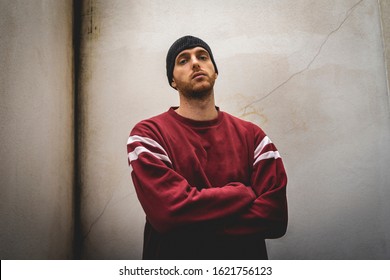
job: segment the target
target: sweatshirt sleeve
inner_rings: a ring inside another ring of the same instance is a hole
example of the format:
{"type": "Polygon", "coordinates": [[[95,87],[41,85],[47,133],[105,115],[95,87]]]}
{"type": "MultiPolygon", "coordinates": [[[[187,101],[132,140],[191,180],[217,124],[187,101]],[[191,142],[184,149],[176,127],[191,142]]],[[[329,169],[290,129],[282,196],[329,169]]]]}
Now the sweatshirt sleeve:
{"type": "Polygon", "coordinates": [[[286,231],[288,218],[287,213],[287,200],[286,195],[287,177],[281,156],[272,141],[266,136],[262,130],[258,128],[255,138],[256,143],[255,147],[252,173],[251,180],[251,187],[258,196],[250,208],[243,211],[231,219],[227,219],[226,225],[224,229],[224,234],[259,234],[266,238],[278,238],[284,235],[286,231]]]}
{"type": "Polygon", "coordinates": [[[256,195],[252,189],[240,183],[231,183],[223,187],[207,188],[200,188],[203,186],[192,186],[179,174],[172,167],[172,162],[158,137],[152,132],[139,124],[135,127],[131,133],[127,143],[128,161],[132,168],[132,178],[134,185],[139,200],[148,220],[155,229],[162,233],[167,232],[185,226],[193,225],[197,223],[218,221],[250,207],[256,195]]]}

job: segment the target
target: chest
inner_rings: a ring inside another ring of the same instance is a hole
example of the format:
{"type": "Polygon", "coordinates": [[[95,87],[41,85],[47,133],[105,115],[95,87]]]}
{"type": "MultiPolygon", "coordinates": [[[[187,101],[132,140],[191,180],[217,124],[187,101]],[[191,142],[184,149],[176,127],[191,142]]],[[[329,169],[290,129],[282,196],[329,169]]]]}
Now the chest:
{"type": "Polygon", "coordinates": [[[169,150],[171,160],[173,164],[173,168],[181,175],[186,178],[189,183],[199,188],[210,187],[217,187],[225,185],[231,182],[241,182],[245,184],[249,184],[251,175],[251,168],[253,161],[253,144],[251,144],[250,137],[244,133],[240,133],[237,131],[223,127],[209,129],[188,129],[171,142],[175,144],[169,150]]]}

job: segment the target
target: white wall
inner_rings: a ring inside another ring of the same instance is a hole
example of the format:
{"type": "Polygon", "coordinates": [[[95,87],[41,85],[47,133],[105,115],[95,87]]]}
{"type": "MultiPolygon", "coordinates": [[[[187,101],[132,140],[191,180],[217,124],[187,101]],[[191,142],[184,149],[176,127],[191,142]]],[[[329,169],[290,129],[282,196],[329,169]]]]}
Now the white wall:
{"type": "MultiPolygon", "coordinates": [[[[216,88],[217,102],[221,109],[259,124],[277,145],[284,159],[289,177],[288,189],[290,220],[286,237],[268,241],[270,257],[274,259],[390,259],[390,185],[390,150],[388,146],[390,139],[389,103],[378,1],[370,0],[317,1],[313,0],[255,1],[224,0],[212,1],[160,1],[84,0],[83,17],[80,99],[81,103],[79,157],[82,193],[81,217],[83,226],[84,259],[136,259],[141,257],[144,215],[134,192],[127,163],[126,143],[129,130],[140,120],[166,111],[169,106],[178,104],[177,93],[169,87],[165,73],[165,55],[173,41],[183,35],[190,34],[201,37],[211,45],[220,73],[216,88]]],[[[71,39],[71,1],[38,1],[1,1],[0,18],[1,99],[0,125],[1,129],[0,200],[0,257],[5,258],[71,258],[73,130],[71,39]]]]}
{"type": "Polygon", "coordinates": [[[64,259],[72,257],[73,212],[73,132],[72,19],[72,1],[12,1],[0,0],[0,144],[0,255],[1,259],[64,259]]]}
{"type": "Polygon", "coordinates": [[[283,155],[289,177],[288,191],[290,220],[286,236],[280,239],[267,241],[271,259],[381,259],[390,257],[390,223],[388,218],[390,193],[390,151],[388,147],[390,140],[389,104],[386,80],[378,1],[372,0],[317,1],[311,0],[289,1],[241,1],[231,0],[209,1],[118,1],[88,1],[84,13],[91,31],[85,38],[83,54],[84,81],[83,86],[85,126],[83,168],[83,211],[85,258],[141,258],[144,215],[133,190],[125,150],[128,133],[136,122],[167,110],[169,106],[178,104],[177,93],[168,86],[165,73],[165,55],[172,42],[182,35],[191,34],[203,38],[212,48],[220,73],[216,88],[217,104],[224,110],[259,124],[271,137],[283,155]]]}

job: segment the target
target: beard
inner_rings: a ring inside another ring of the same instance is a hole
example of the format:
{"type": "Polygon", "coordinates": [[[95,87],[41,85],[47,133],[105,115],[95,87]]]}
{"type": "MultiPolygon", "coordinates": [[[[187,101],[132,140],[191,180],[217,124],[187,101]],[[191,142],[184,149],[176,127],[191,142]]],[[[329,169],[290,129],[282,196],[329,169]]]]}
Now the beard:
{"type": "Polygon", "coordinates": [[[210,89],[198,90],[193,90],[183,91],[180,93],[188,99],[193,100],[204,100],[211,96],[212,92],[212,86],[210,89]]]}
{"type": "Polygon", "coordinates": [[[211,78],[210,78],[205,81],[203,81],[200,83],[193,85],[192,84],[178,85],[177,89],[183,96],[190,100],[204,100],[208,98],[213,94],[213,90],[215,82],[215,79],[211,78]]]}

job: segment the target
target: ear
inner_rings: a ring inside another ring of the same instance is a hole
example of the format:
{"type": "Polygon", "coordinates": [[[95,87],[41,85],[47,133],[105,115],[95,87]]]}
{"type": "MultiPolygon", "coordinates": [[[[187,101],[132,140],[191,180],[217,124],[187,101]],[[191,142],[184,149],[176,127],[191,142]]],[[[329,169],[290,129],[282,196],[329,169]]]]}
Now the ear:
{"type": "Polygon", "coordinates": [[[172,79],[171,86],[174,88],[176,88],[177,85],[174,79],[172,79]]]}
{"type": "Polygon", "coordinates": [[[217,79],[218,75],[218,73],[215,73],[215,79],[217,79]]]}

